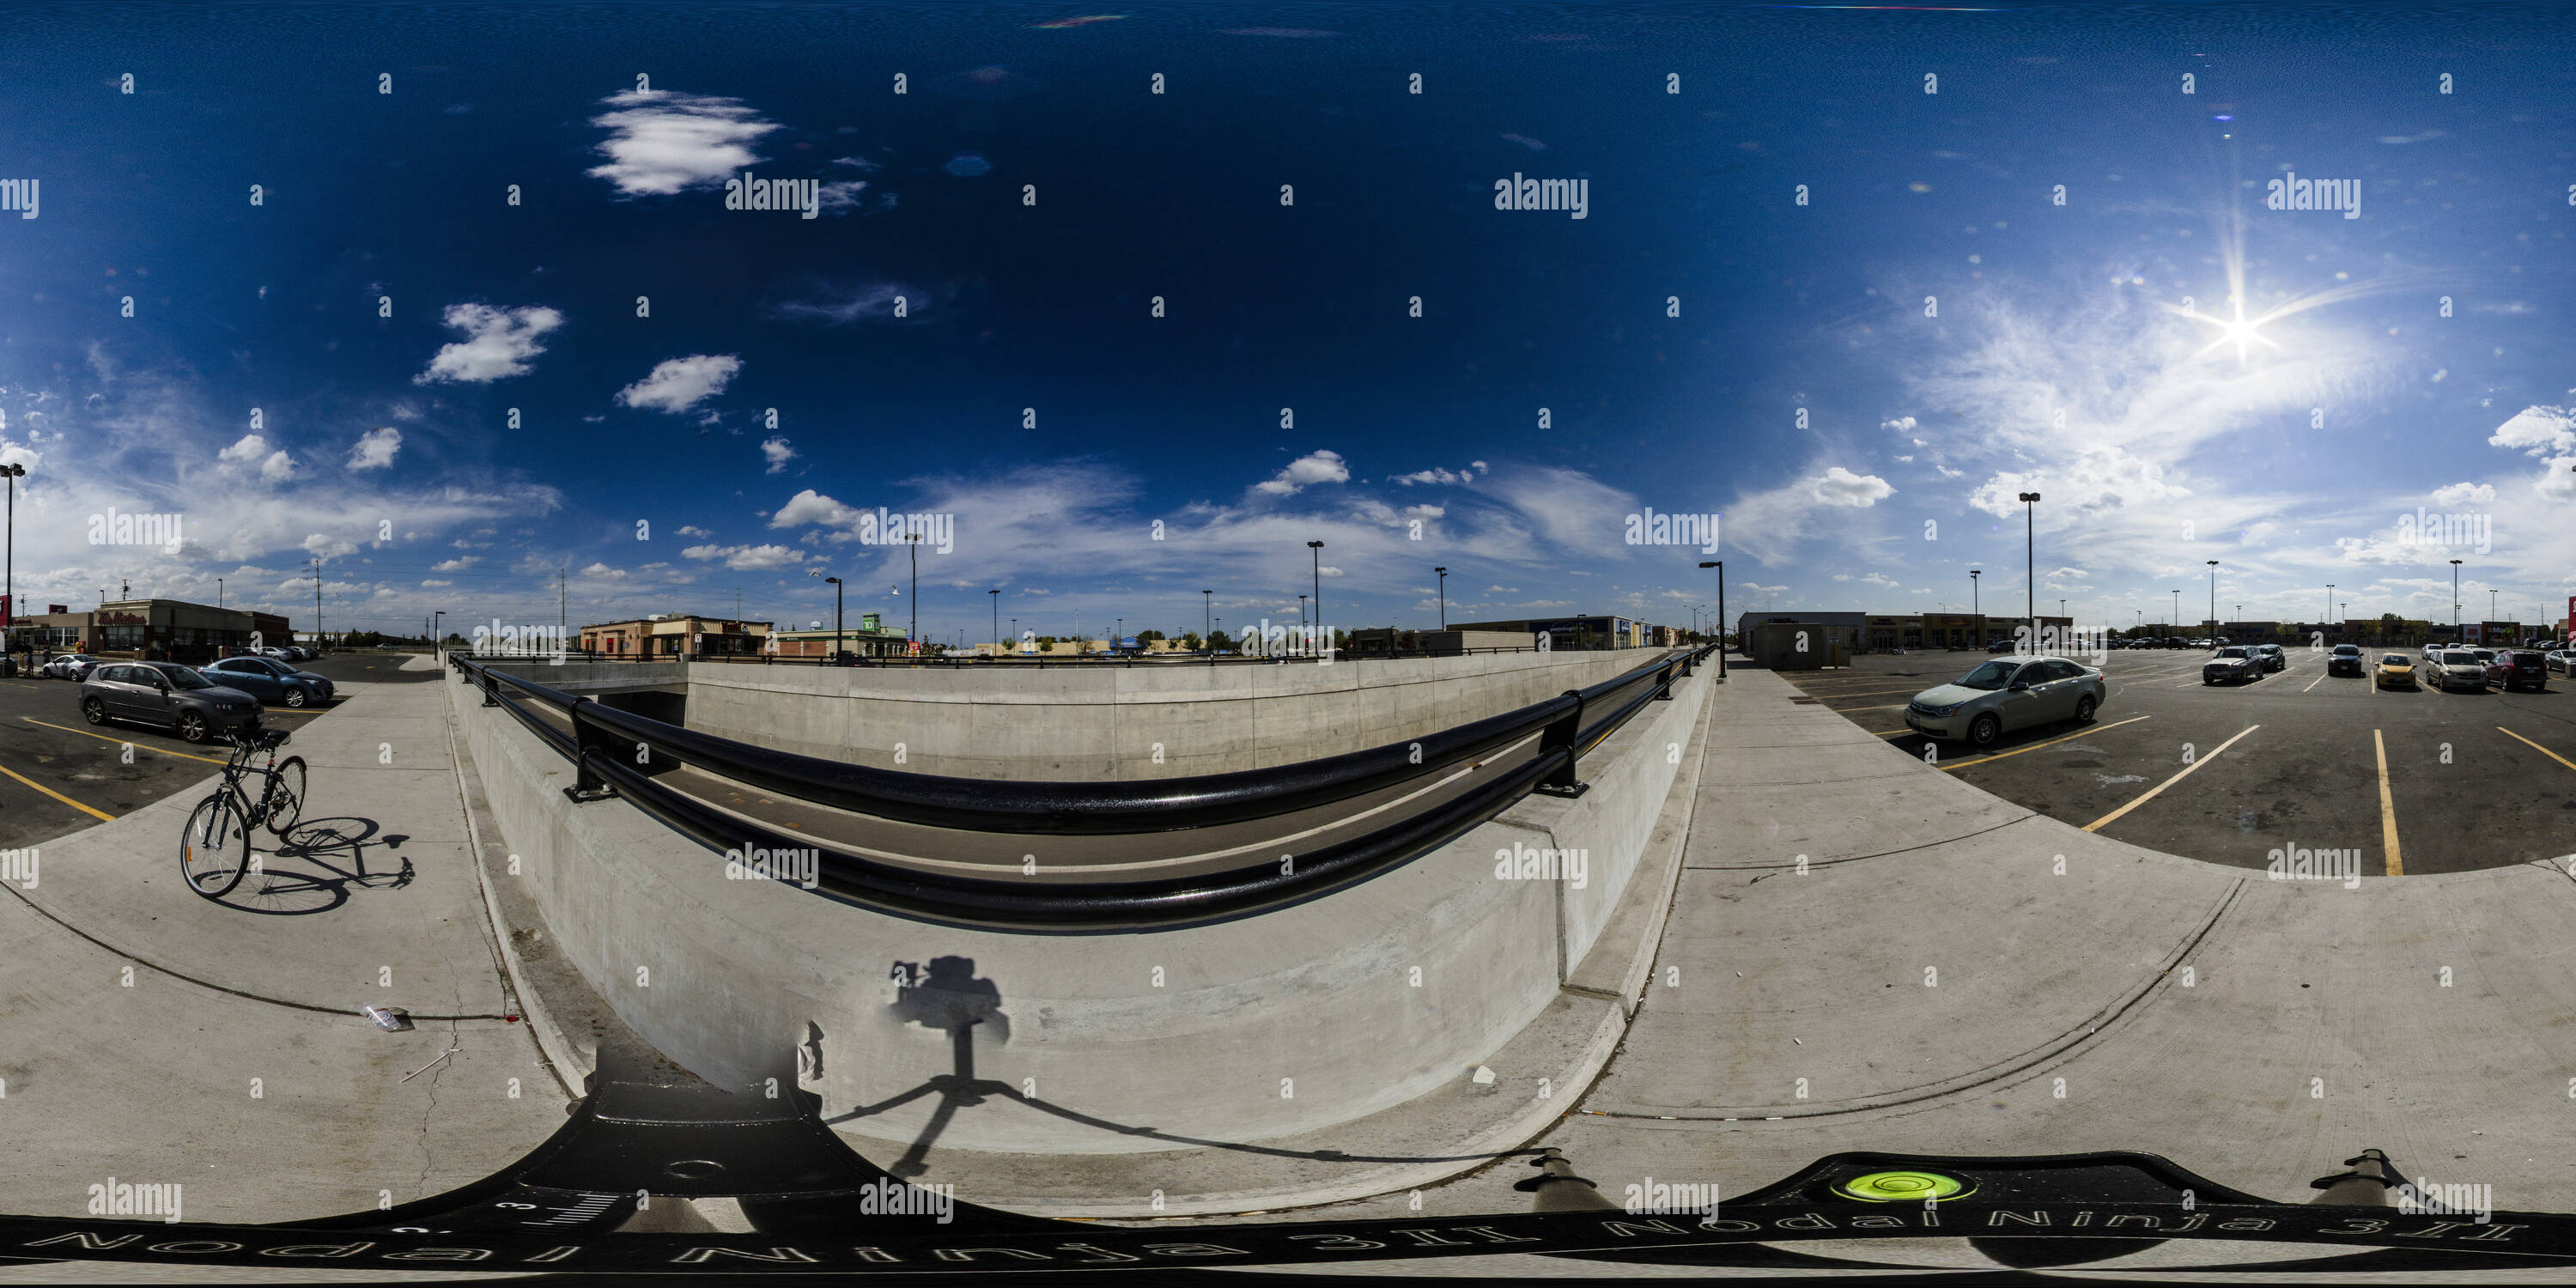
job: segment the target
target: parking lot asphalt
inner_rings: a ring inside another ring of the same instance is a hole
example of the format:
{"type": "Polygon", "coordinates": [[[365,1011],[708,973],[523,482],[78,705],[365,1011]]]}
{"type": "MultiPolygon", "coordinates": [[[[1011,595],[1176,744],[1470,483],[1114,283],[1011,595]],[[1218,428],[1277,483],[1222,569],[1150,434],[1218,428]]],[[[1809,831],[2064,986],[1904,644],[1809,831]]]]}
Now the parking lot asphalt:
{"type": "Polygon", "coordinates": [[[1986,658],[1981,653],[1864,654],[1849,667],[1782,674],[1803,693],[1918,758],[1930,747],[1944,769],[2003,799],[2119,840],[2205,861],[2262,870],[2278,851],[2358,851],[2358,870],[2371,876],[2458,872],[2576,856],[2576,683],[2554,678],[2544,692],[2375,690],[2369,677],[2327,676],[2324,653],[2296,649],[2286,670],[2240,685],[2206,686],[2199,678],[2205,650],[2117,651],[2074,659],[2104,670],[2109,696],[2090,726],[2064,724],[2014,731],[1986,753],[1925,738],[1904,727],[1904,707],[1914,694],[1964,674],[1986,658]]]}
{"type": "MultiPolygon", "coordinates": [[[[137,724],[88,725],[80,712],[80,685],[59,679],[0,679],[0,850],[34,845],[126,814],[165,797],[197,790],[220,769],[226,748],[220,744],[191,745],[170,731],[137,724]]],[[[404,654],[335,655],[301,667],[332,678],[346,696],[352,681],[395,682],[404,654]]],[[[363,699],[350,694],[327,706],[294,710],[273,703],[262,711],[265,727],[294,731],[323,713],[363,699]]]]}

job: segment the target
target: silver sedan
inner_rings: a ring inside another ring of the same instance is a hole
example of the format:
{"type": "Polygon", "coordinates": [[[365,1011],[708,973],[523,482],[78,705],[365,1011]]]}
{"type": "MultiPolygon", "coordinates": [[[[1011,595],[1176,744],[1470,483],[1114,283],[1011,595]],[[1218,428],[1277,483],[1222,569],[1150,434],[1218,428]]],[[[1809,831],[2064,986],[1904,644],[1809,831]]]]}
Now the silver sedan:
{"type": "Polygon", "coordinates": [[[2102,671],[2059,657],[2012,656],[1990,660],[1955,681],[1922,692],[1906,707],[1907,726],[1932,738],[1962,740],[1977,748],[1989,747],[2006,732],[2065,721],[2089,723],[2108,696],[2102,671]]]}

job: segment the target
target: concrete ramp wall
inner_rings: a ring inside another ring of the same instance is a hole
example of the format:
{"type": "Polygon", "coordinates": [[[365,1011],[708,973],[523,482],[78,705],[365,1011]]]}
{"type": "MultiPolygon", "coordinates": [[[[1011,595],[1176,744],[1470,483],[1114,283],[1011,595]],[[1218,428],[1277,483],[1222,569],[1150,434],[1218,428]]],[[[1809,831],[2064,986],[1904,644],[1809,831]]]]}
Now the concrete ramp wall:
{"type": "Polygon", "coordinates": [[[689,665],[688,728],[765,747],[880,767],[897,767],[928,774],[999,779],[1100,781],[1177,776],[1260,768],[1378,746],[1514,709],[1617,676],[1661,657],[1667,651],[1640,649],[1262,665],[1157,665],[1047,668],[828,668],[702,663],[689,665]]]}
{"type": "MultiPolygon", "coordinates": [[[[1534,797],[1440,851],[1326,899],[1213,927],[1108,935],[1030,935],[953,929],[865,911],[776,883],[726,879],[723,858],[677,836],[620,799],[575,805],[562,794],[572,771],[504,711],[482,708],[472,688],[447,686],[495,818],[560,951],[637,1032],[696,1073],[726,1086],[757,1087],[802,1051],[810,1089],[845,1131],[907,1145],[923,1132],[940,1097],[911,1094],[971,1057],[973,1076],[1002,1081],[1066,1112],[959,1115],[938,1138],[942,1149],[1069,1154],[1168,1151],[1172,1138],[1266,1140],[1347,1123],[1464,1079],[1558,1000],[1625,896],[1661,904],[1662,882],[1630,882],[1638,850],[1664,808],[1714,675],[1679,681],[1673,701],[1652,704],[1582,763],[1591,792],[1573,801],[1534,797]],[[1497,852],[1585,850],[1584,883],[1497,871],[1497,852]],[[1159,1139],[1120,1132],[1120,1125],[1156,1127],[1159,1139]]],[[[1513,682],[1561,690],[1587,669],[1633,665],[1643,653],[1516,670],[1513,682]]],[[[1334,700],[1357,707],[1368,686],[1349,683],[1334,700]]]]}

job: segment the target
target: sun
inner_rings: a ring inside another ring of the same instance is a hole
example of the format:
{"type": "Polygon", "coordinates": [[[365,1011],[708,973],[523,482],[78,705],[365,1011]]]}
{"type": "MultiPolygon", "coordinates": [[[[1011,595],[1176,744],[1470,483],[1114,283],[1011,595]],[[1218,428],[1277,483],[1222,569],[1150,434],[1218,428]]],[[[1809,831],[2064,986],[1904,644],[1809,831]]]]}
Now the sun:
{"type": "Polygon", "coordinates": [[[2203,313],[2194,308],[2167,307],[2170,311],[2217,328],[2217,336],[2194,356],[2203,356],[2222,347],[2233,345],[2238,360],[2241,364],[2249,358],[2253,345],[2260,344],[2277,350],[2282,346],[2259,331],[2263,324],[2279,316],[2281,309],[2256,319],[2245,319],[2241,296],[2230,296],[2233,318],[2222,318],[2203,313]]]}

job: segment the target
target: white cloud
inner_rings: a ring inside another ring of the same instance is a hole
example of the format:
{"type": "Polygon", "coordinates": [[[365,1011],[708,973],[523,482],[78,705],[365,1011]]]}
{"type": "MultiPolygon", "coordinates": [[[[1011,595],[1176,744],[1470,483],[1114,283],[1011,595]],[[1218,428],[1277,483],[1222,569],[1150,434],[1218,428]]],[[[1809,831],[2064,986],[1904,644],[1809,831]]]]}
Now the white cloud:
{"type": "Polygon", "coordinates": [[[424,588],[442,588],[452,586],[453,582],[449,580],[431,579],[425,579],[418,584],[424,588]]]}
{"type": "Polygon", "coordinates": [[[1330,565],[1322,565],[1314,570],[1320,577],[1339,577],[1344,575],[1343,569],[1330,565]]]}
{"type": "Polygon", "coordinates": [[[1816,500],[1829,505],[1849,507],[1869,507],[1895,491],[1882,477],[1857,475],[1841,466],[1832,466],[1822,476],[1812,481],[1811,491],[1816,500]]]}
{"type": "Polygon", "coordinates": [[[734,98],[649,90],[621,92],[603,101],[613,110],[591,120],[612,133],[596,150],[611,159],[586,173],[613,183],[624,196],[672,195],[690,188],[715,186],[739,170],[762,161],[748,146],[762,136],[784,127],[766,120],[734,98]]]}
{"type": "Polygon", "coordinates": [[[613,568],[601,562],[594,562],[574,574],[588,579],[617,581],[626,579],[629,574],[623,570],[613,568]]]}
{"type": "Polygon", "coordinates": [[[1320,449],[1292,462],[1275,477],[1256,485],[1254,490],[1269,495],[1294,495],[1306,487],[1323,483],[1343,483],[1348,481],[1350,473],[1347,465],[1339,454],[1330,450],[1320,449]]]}
{"type": "Polygon", "coordinates": [[[698,560],[722,560],[728,569],[740,571],[766,570],[790,566],[802,562],[807,556],[788,547],[774,544],[754,546],[730,546],[702,545],[685,548],[682,553],[686,558],[698,560]]]}
{"type": "Polygon", "coordinates": [[[267,442],[262,435],[248,434],[218,453],[218,460],[225,463],[238,464],[257,460],[269,450],[267,442]]]}
{"type": "Polygon", "coordinates": [[[2484,503],[2493,501],[2496,495],[2495,490],[2491,485],[2462,482],[2437,489],[2430,495],[2435,506],[2448,507],[2471,503],[2484,503]]]}
{"type": "Polygon", "coordinates": [[[322,533],[315,533],[308,536],[299,544],[307,554],[320,558],[334,558],[356,553],[358,547],[353,543],[342,540],[335,540],[322,533]]]}
{"type": "Polygon", "coordinates": [[[1900,584],[1896,581],[1876,573],[1872,573],[1860,579],[1865,584],[1888,588],[1894,588],[1900,584]]]}
{"type": "Polygon", "coordinates": [[[563,317],[556,309],[540,306],[500,309],[475,302],[451,305],[442,314],[445,326],[465,333],[466,339],[441,346],[425,371],[414,377],[413,383],[453,382],[480,383],[527,374],[532,369],[527,361],[545,351],[539,339],[562,324],[563,317]]]}
{"type": "Polygon", "coordinates": [[[620,391],[616,399],[625,406],[657,410],[675,414],[686,411],[700,402],[721,392],[744,365],[736,355],[700,355],[670,359],[658,364],[646,378],[620,391]]]}
{"type": "Polygon", "coordinates": [[[389,467],[400,448],[402,437],[399,431],[388,426],[370,431],[362,436],[352,449],[347,466],[351,471],[389,467]]]}
{"type": "MultiPolygon", "coordinates": [[[[1894,432],[1909,434],[1917,428],[1919,423],[1916,417],[1909,415],[1882,422],[1880,428],[1894,432]]],[[[1917,445],[1921,445],[1918,439],[1917,445]]]]}
{"type": "Polygon", "coordinates": [[[783,473],[787,463],[798,455],[784,436],[775,436],[764,441],[760,446],[767,463],[766,473],[772,475],[783,473]]]}
{"type": "Polygon", "coordinates": [[[710,537],[713,535],[710,531],[690,525],[684,525],[676,530],[677,535],[704,538],[710,537]]]}
{"type": "Polygon", "coordinates": [[[2487,440],[2490,445],[2519,450],[2536,457],[2550,453],[2565,454],[2576,449],[2576,412],[2560,407],[2532,406],[2517,414],[2496,430],[2487,440]]]}
{"type": "Polygon", "coordinates": [[[442,561],[431,566],[430,571],[437,572],[459,572],[468,569],[480,561],[480,556],[466,556],[442,561]]]}

